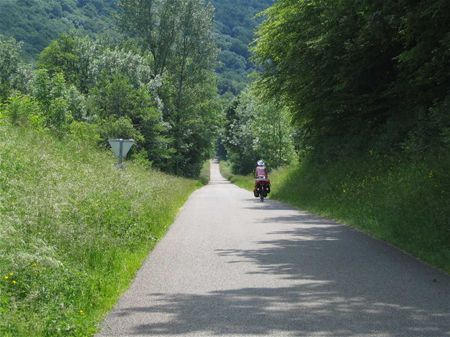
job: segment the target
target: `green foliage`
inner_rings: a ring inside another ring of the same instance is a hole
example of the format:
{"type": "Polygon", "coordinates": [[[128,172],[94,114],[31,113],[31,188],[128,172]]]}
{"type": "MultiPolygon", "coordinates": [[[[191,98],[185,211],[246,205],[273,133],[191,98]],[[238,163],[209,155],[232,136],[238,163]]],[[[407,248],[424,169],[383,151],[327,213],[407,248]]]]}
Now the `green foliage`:
{"type": "Polygon", "coordinates": [[[65,134],[69,125],[73,119],[72,114],[71,107],[67,98],[67,86],[63,75],[59,73],[50,77],[46,70],[41,70],[36,73],[36,77],[32,86],[33,95],[39,104],[42,114],[44,122],[44,126],[61,135],[65,134]]]}
{"type": "Polygon", "coordinates": [[[53,137],[47,133],[5,125],[0,127],[0,335],[10,337],[46,336],[83,337],[93,335],[101,318],[110,310],[122,292],[127,288],[148,252],[163,234],[188,196],[197,186],[197,182],[168,176],[157,171],[149,170],[137,163],[129,163],[125,170],[117,170],[114,165],[115,160],[109,151],[95,150],[95,126],[82,122],[75,122],[70,125],[70,135],[61,140],[53,137]]]}
{"type": "Polygon", "coordinates": [[[27,96],[17,95],[9,98],[8,103],[4,105],[4,116],[9,119],[10,123],[17,126],[26,126],[30,124],[34,127],[38,129],[43,126],[43,117],[41,113],[40,108],[37,101],[33,97],[27,96]]]}
{"type": "Polygon", "coordinates": [[[161,85],[159,77],[153,75],[154,60],[149,52],[137,51],[131,48],[119,46],[112,46],[108,45],[104,46],[97,41],[88,41],[87,47],[83,45],[87,44],[82,39],[79,48],[84,50],[88,70],[87,71],[88,75],[86,76],[91,84],[94,85],[100,81],[104,81],[115,76],[123,76],[136,88],[143,87],[147,87],[148,90],[153,91],[161,85]]]}
{"type": "MultiPolygon", "coordinates": [[[[105,36],[110,39],[119,34],[114,31],[115,25],[115,17],[119,12],[116,0],[101,1],[97,0],[84,1],[78,0],[44,1],[4,0],[0,5],[0,12],[3,18],[0,22],[0,32],[24,42],[24,50],[27,58],[34,58],[53,40],[66,33],[76,31],[83,35],[96,35],[105,36]]],[[[215,10],[215,32],[221,52],[219,57],[220,61],[217,70],[219,77],[219,90],[220,94],[230,93],[237,96],[249,81],[247,74],[253,71],[255,67],[249,59],[250,54],[248,48],[253,39],[253,31],[259,21],[255,18],[257,13],[271,5],[274,0],[253,0],[244,2],[237,0],[230,0],[224,1],[212,0],[215,10]]],[[[179,9],[178,2],[174,2],[163,11],[157,11],[157,1],[128,1],[124,2],[125,11],[135,6],[140,9],[150,3],[150,12],[156,17],[163,17],[160,30],[164,35],[162,42],[158,48],[160,54],[167,54],[171,52],[166,47],[173,37],[168,28],[173,21],[174,14],[179,9]]],[[[122,26],[130,28],[133,24],[135,32],[146,19],[146,11],[142,9],[141,14],[134,22],[122,22],[122,26]]],[[[79,55],[65,55],[64,46],[53,46],[61,52],[61,63],[69,61],[63,56],[72,56],[74,61],[79,55]]],[[[72,79],[66,78],[71,83],[72,79]]]]}
{"type": "Polygon", "coordinates": [[[27,58],[33,58],[43,50],[53,40],[63,33],[73,30],[78,30],[84,34],[99,34],[106,33],[111,36],[116,34],[113,29],[114,25],[113,15],[117,9],[115,0],[107,0],[103,1],[95,0],[50,0],[42,1],[20,0],[4,0],[0,2],[0,11],[2,18],[0,21],[0,32],[8,36],[14,37],[16,40],[24,42],[24,51],[27,58]]]}
{"type": "MultiPolygon", "coordinates": [[[[162,26],[172,25],[173,38],[166,41],[166,30],[159,26],[154,28],[159,40],[157,49],[141,50],[132,43],[114,46],[74,34],[64,34],[41,53],[37,63],[38,69],[30,79],[31,86],[23,80],[20,86],[25,93],[30,92],[39,104],[45,126],[62,136],[68,133],[72,121],[89,121],[100,125],[100,134],[106,139],[118,134],[132,135],[137,142],[136,152],[145,153],[154,166],[176,174],[197,177],[204,161],[210,157],[218,130],[220,105],[215,102],[217,94],[214,72],[215,52],[212,30],[212,8],[201,1],[185,1],[182,5],[173,3],[159,3],[160,9],[155,15],[162,17],[162,26]],[[161,51],[160,43],[166,43],[166,52],[161,51]]],[[[9,75],[8,84],[11,88],[14,83],[9,75]]],[[[124,15],[138,15],[126,11],[124,15]]],[[[17,59],[16,68],[20,69],[17,59]]]]}
{"type": "Polygon", "coordinates": [[[127,1],[120,1],[121,10],[121,26],[126,32],[140,41],[142,46],[152,55],[154,64],[152,69],[154,75],[162,77],[162,83],[159,93],[164,104],[163,119],[169,126],[167,134],[169,140],[170,152],[159,166],[170,172],[191,177],[198,176],[204,161],[210,157],[218,130],[219,105],[215,102],[217,98],[216,83],[213,69],[216,56],[213,35],[213,9],[202,0],[174,0],[162,2],[158,1],[127,1]]]}
{"type": "Polygon", "coordinates": [[[216,70],[218,74],[218,88],[221,95],[227,94],[238,95],[250,81],[249,74],[255,70],[255,66],[250,59],[250,53],[248,47],[253,40],[253,31],[256,27],[259,20],[256,19],[256,14],[273,4],[274,0],[250,0],[246,1],[234,0],[212,0],[215,8],[215,20],[217,39],[220,50],[219,57],[219,64],[216,70]]]}
{"type": "Polygon", "coordinates": [[[50,74],[63,73],[67,82],[75,86],[81,93],[86,94],[102,81],[107,81],[114,76],[124,76],[136,88],[144,86],[148,86],[153,89],[158,86],[158,80],[153,78],[152,65],[153,64],[151,55],[133,49],[129,46],[111,45],[104,42],[72,34],[64,34],[58,39],[54,41],[39,55],[38,62],[38,67],[42,69],[46,69],[50,74]]]}
{"type": "Polygon", "coordinates": [[[290,125],[288,112],[285,108],[281,107],[272,100],[264,100],[258,97],[254,89],[250,88],[242,93],[227,111],[227,116],[225,136],[223,141],[227,150],[228,159],[233,163],[233,172],[241,174],[247,174],[253,172],[257,160],[264,159],[270,168],[275,168],[292,162],[295,157],[293,142],[293,130],[290,125]]]}
{"type": "MultiPolygon", "coordinates": [[[[302,131],[301,145],[305,148],[312,146],[315,155],[321,160],[331,159],[337,156],[364,152],[370,149],[384,153],[386,148],[398,150],[402,143],[421,128],[421,120],[430,120],[433,108],[448,99],[450,85],[448,71],[450,67],[448,49],[449,43],[450,11],[448,1],[436,0],[427,2],[395,1],[378,2],[349,0],[336,2],[316,0],[301,1],[281,0],[265,12],[267,18],[259,30],[257,43],[255,47],[256,59],[264,70],[260,85],[269,95],[284,100],[291,108],[298,126],[302,131]]],[[[443,124],[437,133],[441,134],[448,125],[443,124]]]]}
{"type": "Polygon", "coordinates": [[[84,122],[75,121],[70,124],[69,128],[69,132],[73,139],[80,142],[85,142],[89,144],[96,144],[101,140],[97,124],[92,124],[84,122]]]}
{"type": "Polygon", "coordinates": [[[100,134],[102,139],[105,143],[110,138],[134,139],[137,143],[144,141],[142,134],[137,131],[134,126],[131,119],[128,117],[119,117],[115,118],[111,117],[112,118],[107,118],[102,121],[99,126],[100,128],[100,134]]]}
{"type": "Polygon", "coordinates": [[[80,67],[82,58],[77,47],[77,42],[75,38],[69,35],[63,35],[57,40],[55,40],[39,54],[38,63],[38,68],[45,69],[52,75],[60,73],[64,74],[66,79],[70,83],[80,85],[79,77],[82,75],[80,67]]]}
{"type": "MultiPolygon", "coordinates": [[[[85,38],[74,35],[64,35],[44,50],[39,59],[40,72],[48,74],[62,74],[69,84],[64,90],[64,96],[71,114],[77,121],[86,120],[98,123],[103,142],[112,137],[121,137],[132,138],[137,141],[137,151],[145,151],[148,157],[155,165],[160,167],[163,160],[169,155],[168,142],[164,134],[167,128],[163,122],[161,110],[162,103],[157,94],[157,89],[162,85],[159,77],[153,78],[152,71],[152,57],[145,53],[139,53],[119,47],[113,47],[85,38]]],[[[36,86],[38,90],[37,95],[46,88],[46,83],[38,76],[36,86]]]]}
{"type": "Polygon", "coordinates": [[[12,89],[14,89],[13,83],[14,79],[19,73],[20,54],[21,50],[21,44],[17,42],[11,38],[6,38],[0,35],[0,102],[6,99],[9,95],[12,89]]]}
{"type": "Polygon", "coordinates": [[[91,102],[94,106],[94,114],[102,120],[102,133],[105,139],[113,137],[128,138],[136,139],[138,148],[147,151],[148,159],[152,161],[158,165],[162,161],[161,157],[166,153],[166,142],[163,134],[166,130],[165,126],[162,122],[162,117],[154,98],[145,87],[134,88],[125,77],[119,76],[114,76],[106,81],[102,82],[92,90],[91,102]]]}

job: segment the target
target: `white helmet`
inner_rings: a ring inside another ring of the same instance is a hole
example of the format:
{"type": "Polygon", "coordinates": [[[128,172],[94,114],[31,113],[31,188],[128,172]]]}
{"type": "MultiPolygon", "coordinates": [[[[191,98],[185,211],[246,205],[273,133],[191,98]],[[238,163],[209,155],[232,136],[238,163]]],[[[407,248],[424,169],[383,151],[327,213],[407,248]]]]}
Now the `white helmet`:
{"type": "Polygon", "coordinates": [[[265,164],[263,160],[259,160],[257,163],[258,166],[265,166],[265,164]]]}

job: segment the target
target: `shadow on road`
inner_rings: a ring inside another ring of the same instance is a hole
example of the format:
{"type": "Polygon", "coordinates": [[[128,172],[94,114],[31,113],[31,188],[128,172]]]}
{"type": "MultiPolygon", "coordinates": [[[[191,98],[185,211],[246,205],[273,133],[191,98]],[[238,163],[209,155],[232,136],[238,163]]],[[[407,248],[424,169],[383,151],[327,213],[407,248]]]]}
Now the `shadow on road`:
{"type": "Polygon", "coordinates": [[[292,208],[286,205],[284,205],[278,202],[273,202],[272,200],[268,199],[267,199],[263,202],[260,201],[259,198],[250,198],[246,201],[253,206],[248,206],[243,208],[245,209],[252,210],[272,210],[276,211],[281,210],[291,210],[292,208]]]}
{"type": "MultiPolygon", "coordinates": [[[[190,333],[201,333],[211,335],[256,335],[325,336],[450,336],[450,278],[436,270],[427,267],[395,249],[339,224],[306,214],[299,213],[288,216],[268,216],[263,221],[290,225],[289,229],[268,233],[268,240],[256,242],[255,249],[247,250],[232,249],[215,251],[229,263],[251,263],[256,267],[254,273],[264,275],[272,274],[292,285],[279,287],[231,289],[202,295],[194,294],[148,294],[152,306],[123,310],[120,315],[128,315],[135,312],[162,313],[167,317],[167,321],[154,322],[137,326],[134,333],[141,336],[164,335],[182,335],[190,333]]],[[[283,205],[277,204],[263,206],[269,210],[283,210],[283,205]]]]}

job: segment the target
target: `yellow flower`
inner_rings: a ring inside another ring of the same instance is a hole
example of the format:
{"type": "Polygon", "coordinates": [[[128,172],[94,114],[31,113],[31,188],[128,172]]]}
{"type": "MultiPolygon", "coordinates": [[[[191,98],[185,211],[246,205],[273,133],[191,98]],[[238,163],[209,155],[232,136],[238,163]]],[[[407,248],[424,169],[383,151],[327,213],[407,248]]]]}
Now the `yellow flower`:
{"type": "Polygon", "coordinates": [[[11,272],[10,271],[9,276],[13,276],[14,274],[15,273],[11,272]]]}
{"type": "Polygon", "coordinates": [[[17,283],[14,279],[11,283],[14,285],[17,283]]]}
{"type": "Polygon", "coordinates": [[[84,311],[82,310],[79,311],[81,315],[84,315],[84,311]]]}
{"type": "Polygon", "coordinates": [[[4,280],[8,280],[9,278],[9,276],[7,274],[5,277],[4,275],[4,280]]]}

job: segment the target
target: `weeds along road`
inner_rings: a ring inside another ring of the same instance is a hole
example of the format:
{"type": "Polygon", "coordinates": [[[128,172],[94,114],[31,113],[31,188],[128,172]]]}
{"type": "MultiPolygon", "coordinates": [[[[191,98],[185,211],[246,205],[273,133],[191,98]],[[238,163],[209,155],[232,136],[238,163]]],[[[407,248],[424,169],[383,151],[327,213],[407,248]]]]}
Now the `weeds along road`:
{"type": "Polygon", "coordinates": [[[393,248],[345,226],[291,208],[271,200],[261,203],[248,192],[231,185],[220,176],[217,163],[211,165],[211,184],[194,193],[165,237],[151,254],[133,284],[104,322],[99,337],[126,336],[384,336],[450,336],[450,277],[421,263],[393,248]]]}

